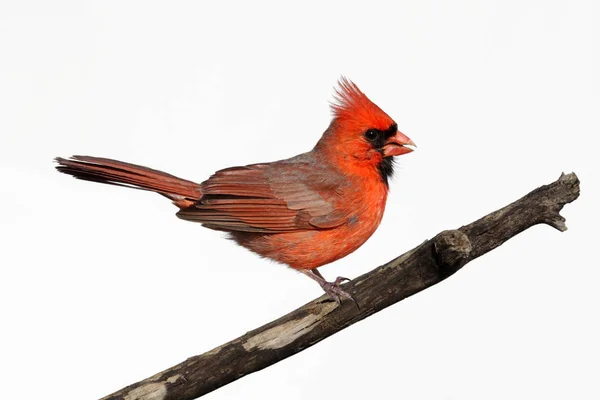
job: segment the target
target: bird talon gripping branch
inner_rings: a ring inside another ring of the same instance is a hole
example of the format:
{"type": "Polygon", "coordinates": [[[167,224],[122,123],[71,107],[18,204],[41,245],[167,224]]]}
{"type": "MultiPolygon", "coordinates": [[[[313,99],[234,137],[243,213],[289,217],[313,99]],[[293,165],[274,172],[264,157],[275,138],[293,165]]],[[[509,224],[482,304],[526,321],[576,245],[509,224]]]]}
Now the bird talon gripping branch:
{"type": "Polygon", "coordinates": [[[319,283],[323,289],[340,304],[342,298],[354,299],[338,286],[348,278],[338,278],[332,283],[326,282],[316,268],[346,256],[362,245],[376,230],[382,219],[388,192],[388,179],[393,173],[393,157],[413,152],[414,142],[398,130],[397,124],[383,111],[366,97],[354,83],[342,77],[336,92],[336,102],[332,103],[333,119],[312,151],[284,160],[223,169],[200,184],[156,170],[110,159],[86,156],[73,156],[68,159],[56,158],[58,170],[80,179],[156,192],[168,198],[180,209],[176,216],[182,219],[199,223],[208,228],[225,232],[240,245],[260,255],[287,265],[304,273],[319,283]]]}
{"type": "Polygon", "coordinates": [[[341,303],[341,299],[344,298],[354,300],[351,295],[346,292],[340,287],[340,283],[336,280],[335,282],[328,282],[322,285],[323,290],[339,304],[341,303]]]}

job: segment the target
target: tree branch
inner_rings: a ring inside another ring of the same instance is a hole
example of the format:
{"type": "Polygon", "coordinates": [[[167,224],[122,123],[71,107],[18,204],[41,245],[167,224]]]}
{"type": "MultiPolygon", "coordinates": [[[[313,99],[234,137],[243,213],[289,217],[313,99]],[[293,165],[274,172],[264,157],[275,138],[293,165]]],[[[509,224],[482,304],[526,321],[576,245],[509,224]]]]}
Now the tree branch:
{"type": "Polygon", "coordinates": [[[562,175],[556,182],[538,188],[517,201],[470,224],[455,230],[444,231],[401,256],[357,278],[342,287],[355,298],[359,308],[352,301],[345,301],[339,306],[325,295],[276,320],[201,355],[192,357],[175,366],[106,397],[101,400],[188,400],[201,396],[251,373],[272,365],[309,347],[347,327],[401,300],[444,280],[472,260],[499,246],[512,237],[534,225],[544,223],[562,231],[566,230],[565,220],[559,213],[564,205],[573,201],[579,196],[579,181],[575,174],[562,175]]]}

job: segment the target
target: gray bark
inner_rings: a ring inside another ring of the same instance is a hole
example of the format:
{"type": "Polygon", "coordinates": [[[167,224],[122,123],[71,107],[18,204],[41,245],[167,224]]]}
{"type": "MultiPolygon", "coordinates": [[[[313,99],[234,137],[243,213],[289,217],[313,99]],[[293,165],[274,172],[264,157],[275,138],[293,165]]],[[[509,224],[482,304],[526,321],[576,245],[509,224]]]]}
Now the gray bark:
{"type": "Polygon", "coordinates": [[[103,398],[103,400],[181,400],[194,399],[247,375],[272,365],[309,347],[345,328],[383,309],[435,284],[450,276],[472,260],[499,246],[512,237],[536,224],[547,224],[561,231],[566,231],[565,219],[559,214],[564,205],[573,201],[579,196],[579,181],[575,173],[566,175],[562,174],[558,180],[548,185],[540,187],[513,203],[478,220],[455,230],[444,231],[410,251],[344,285],[343,289],[353,296],[357,304],[346,300],[339,306],[324,295],[282,317],[201,355],[192,357],[173,367],[103,398]]]}

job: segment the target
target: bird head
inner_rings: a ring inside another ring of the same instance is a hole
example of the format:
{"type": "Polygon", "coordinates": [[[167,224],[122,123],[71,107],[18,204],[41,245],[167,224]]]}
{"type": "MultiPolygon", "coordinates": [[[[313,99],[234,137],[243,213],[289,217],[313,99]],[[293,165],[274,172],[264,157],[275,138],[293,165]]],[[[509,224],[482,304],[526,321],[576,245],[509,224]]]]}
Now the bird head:
{"type": "Polygon", "coordinates": [[[351,81],[343,77],[339,81],[336,90],[335,100],[331,105],[333,116],[332,122],[317,145],[316,150],[328,153],[328,158],[335,160],[339,167],[348,170],[352,170],[360,174],[367,169],[377,168],[385,183],[393,171],[393,164],[392,157],[409,153],[414,150],[409,146],[415,146],[414,142],[400,131],[393,119],[375,104],[351,81]]]}

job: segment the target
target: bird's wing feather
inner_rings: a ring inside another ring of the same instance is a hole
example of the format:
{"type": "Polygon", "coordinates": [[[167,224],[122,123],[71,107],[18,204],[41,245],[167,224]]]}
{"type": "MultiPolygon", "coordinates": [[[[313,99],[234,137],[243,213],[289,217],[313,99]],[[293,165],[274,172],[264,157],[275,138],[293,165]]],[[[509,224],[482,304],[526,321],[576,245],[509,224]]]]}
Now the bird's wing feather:
{"type": "Polygon", "coordinates": [[[327,200],[322,194],[338,190],[342,181],[335,178],[336,174],[310,162],[297,162],[281,162],[270,164],[260,164],[225,169],[217,172],[200,186],[204,197],[194,205],[177,213],[181,219],[202,223],[206,227],[218,230],[266,233],[278,233],[332,228],[347,222],[348,214],[336,209],[335,204],[327,200]]]}

